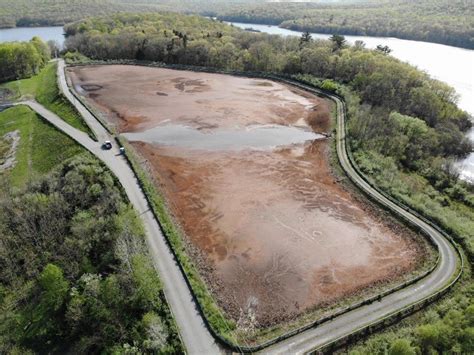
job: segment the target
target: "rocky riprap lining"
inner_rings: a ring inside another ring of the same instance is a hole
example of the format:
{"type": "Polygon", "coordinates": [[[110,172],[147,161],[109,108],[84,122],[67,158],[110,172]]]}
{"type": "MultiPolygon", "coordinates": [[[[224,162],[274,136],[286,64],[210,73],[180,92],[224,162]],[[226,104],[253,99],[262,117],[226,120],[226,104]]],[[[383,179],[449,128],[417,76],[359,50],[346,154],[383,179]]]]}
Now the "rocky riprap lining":
{"type": "Polygon", "coordinates": [[[18,145],[20,139],[20,135],[18,130],[6,133],[3,137],[0,138],[0,172],[13,168],[15,166],[16,162],[15,156],[18,145]]]}

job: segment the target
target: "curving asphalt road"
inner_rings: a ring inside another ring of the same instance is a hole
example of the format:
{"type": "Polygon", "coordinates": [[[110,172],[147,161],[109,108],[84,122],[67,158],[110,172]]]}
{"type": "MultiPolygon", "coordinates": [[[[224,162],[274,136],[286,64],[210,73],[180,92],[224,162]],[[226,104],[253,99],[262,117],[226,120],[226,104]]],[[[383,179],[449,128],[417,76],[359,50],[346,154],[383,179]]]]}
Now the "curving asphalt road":
{"type": "MultiPolygon", "coordinates": [[[[99,139],[99,143],[94,141],[84,133],[70,126],[54,114],[34,101],[23,102],[62,131],[74,139],[105,163],[118,178],[133,205],[140,214],[144,224],[151,254],[162,279],[166,296],[176,320],[183,341],[189,354],[215,354],[223,352],[208,331],[198,311],[181,272],[168,247],[157,222],[149,209],[147,202],[131,168],[118,153],[118,147],[114,146],[112,151],[101,150],[100,142],[114,139],[78,100],[69,91],[64,72],[64,61],[58,61],[58,82],[63,93],[79,111],[99,139]]],[[[362,179],[352,166],[347,155],[345,144],[345,116],[343,103],[336,97],[332,97],[337,105],[337,154],[342,167],[358,186],[384,205],[404,216],[431,235],[439,249],[440,259],[438,266],[429,276],[410,286],[385,297],[380,301],[364,306],[340,316],[317,327],[310,329],[267,348],[261,353],[270,354],[295,354],[304,353],[316,349],[366,326],[385,316],[398,312],[407,306],[420,301],[446,286],[456,273],[458,261],[457,251],[440,233],[422,220],[401,208],[375,190],[362,179]]]]}
{"type": "Polygon", "coordinates": [[[85,133],[74,128],[46,108],[34,101],[27,101],[19,103],[28,106],[60,130],[64,132],[106,164],[118,179],[124,188],[130,201],[140,216],[144,225],[150,253],[162,281],[166,297],[179,329],[180,335],[188,354],[220,354],[222,350],[211,335],[206,327],[193,299],[190,291],[167,243],[133,172],[123,156],[119,155],[119,149],[116,145],[113,138],[104,128],[70,92],[66,82],[64,71],[64,61],[58,61],[58,80],[61,91],[75,105],[100,142],[95,142],[85,133]],[[101,146],[104,140],[110,140],[113,144],[113,150],[103,150],[101,146]]]}
{"type": "MultiPolygon", "coordinates": [[[[379,319],[394,313],[433,294],[437,291],[443,289],[457,273],[458,255],[455,247],[431,226],[392,202],[370,186],[354,169],[349,160],[346,149],[345,130],[345,115],[343,103],[339,98],[332,96],[337,106],[337,150],[338,158],[344,170],[358,186],[369,194],[382,204],[404,216],[421,228],[432,237],[439,249],[440,261],[436,269],[429,276],[410,286],[383,298],[379,301],[362,307],[342,315],[315,328],[306,331],[278,343],[261,351],[266,354],[301,354],[319,348],[347,335],[358,329],[364,328],[379,319]]],[[[313,92],[318,90],[301,85],[297,85],[303,88],[313,92]]]]}

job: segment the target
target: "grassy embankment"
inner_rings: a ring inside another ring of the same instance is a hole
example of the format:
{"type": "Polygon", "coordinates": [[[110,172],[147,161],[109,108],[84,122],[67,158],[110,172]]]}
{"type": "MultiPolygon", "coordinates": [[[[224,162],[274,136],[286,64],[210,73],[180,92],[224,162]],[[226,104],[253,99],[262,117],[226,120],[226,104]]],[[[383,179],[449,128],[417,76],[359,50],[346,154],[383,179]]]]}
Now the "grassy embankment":
{"type": "MultiPolygon", "coordinates": [[[[3,138],[6,133],[17,131],[19,138],[14,156],[16,161],[13,167],[0,172],[2,187],[0,191],[0,234],[2,238],[0,245],[0,343],[0,353],[62,352],[67,349],[81,353],[95,352],[116,353],[131,352],[184,353],[177,329],[165,299],[161,283],[147,252],[143,228],[137,215],[128,204],[124,193],[105,167],[69,137],[55,128],[26,106],[15,106],[0,113],[0,164],[10,151],[12,141],[3,138]],[[52,271],[62,290],[51,290],[45,280],[50,280],[52,271]],[[52,293],[56,301],[53,309],[44,299],[52,293]]],[[[40,75],[22,82],[28,94],[35,97],[59,115],[65,112],[71,124],[79,128],[82,123],[57,96],[54,65],[50,65],[40,75]]]]}
{"type": "Polygon", "coordinates": [[[453,237],[465,247],[467,252],[471,255],[474,253],[474,208],[470,205],[473,198],[471,193],[465,203],[461,202],[446,193],[435,189],[426,179],[418,174],[397,169],[393,161],[386,157],[382,157],[373,152],[358,151],[354,155],[359,166],[366,175],[378,186],[406,204],[434,220],[444,228],[454,234],[453,237]]]}
{"type": "MultiPolygon", "coordinates": [[[[448,296],[421,312],[390,328],[385,331],[355,345],[351,350],[351,354],[371,354],[394,353],[399,348],[404,348],[403,354],[428,353],[474,353],[474,287],[471,263],[467,262],[460,280],[455,286],[448,296]]],[[[455,200],[446,194],[436,190],[428,183],[426,179],[414,173],[403,172],[395,169],[389,160],[381,158],[367,152],[357,152],[355,156],[360,167],[374,183],[404,203],[437,221],[444,229],[448,230],[455,239],[460,242],[471,257],[474,245],[474,209],[466,204],[455,200]]]]}
{"type": "Polygon", "coordinates": [[[0,86],[13,91],[12,100],[34,99],[64,120],[72,126],[88,134],[92,137],[93,135],[90,129],[76,110],[60,92],[57,84],[56,63],[48,63],[44,69],[37,75],[31,78],[6,83],[0,86]]]}
{"type": "Polygon", "coordinates": [[[3,137],[6,133],[18,130],[20,139],[15,156],[16,164],[7,174],[7,178],[10,182],[12,186],[19,187],[23,186],[28,182],[40,176],[48,173],[63,162],[68,159],[78,154],[85,152],[85,150],[79,146],[70,138],[60,132],[48,123],[26,106],[17,106],[0,113],[0,136],[3,137]]]}
{"type": "MultiPolygon", "coordinates": [[[[7,174],[12,186],[20,187],[44,174],[48,173],[64,161],[80,153],[85,151],[71,139],[57,130],[26,106],[21,106],[12,108],[0,113],[0,136],[3,137],[6,133],[18,130],[20,138],[15,157],[16,164],[7,174]]],[[[92,133],[79,114],[59,92],[56,79],[56,63],[49,63],[39,74],[28,79],[9,82],[1,86],[12,91],[12,100],[21,100],[33,98],[73,126],[87,133],[92,136],[92,133]]]]}
{"type": "MultiPolygon", "coordinates": [[[[350,354],[388,354],[443,353],[449,351],[453,353],[474,353],[474,306],[473,302],[474,292],[474,285],[472,281],[472,263],[466,262],[462,277],[447,297],[384,331],[358,343],[350,349],[350,354]]],[[[452,237],[464,247],[466,261],[473,257],[474,246],[474,216],[472,187],[466,191],[458,185],[446,189],[436,188],[424,177],[414,172],[402,169],[396,163],[392,157],[383,156],[373,151],[359,148],[353,150],[354,157],[359,167],[371,182],[400,201],[433,220],[449,232],[452,237]],[[458,189],[458,193],[453,193],[453,189],[458,189]]],[[[349,94],[347,100],[353,115],[358,108],[353,105],[349,94]]],[[[307,80],[318,87],[319,80],[307,80]]],[[[349,120],[349,139],[351,139],[351,124],[349,120]]]]}

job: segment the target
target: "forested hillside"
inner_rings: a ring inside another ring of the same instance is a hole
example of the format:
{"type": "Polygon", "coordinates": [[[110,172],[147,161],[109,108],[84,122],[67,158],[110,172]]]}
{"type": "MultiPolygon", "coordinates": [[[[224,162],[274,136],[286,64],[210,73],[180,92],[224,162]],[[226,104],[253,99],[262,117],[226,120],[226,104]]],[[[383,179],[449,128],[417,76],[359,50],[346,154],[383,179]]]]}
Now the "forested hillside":
{"type": "Polygon", "coordinates": [[[0,354],[56,353],[181,353],[182,349],[171,315],[163,295],[161,283],[148,255],[140,220],[127,202],[114,177],[96,160],[87,155],[80,155],[65,163],[53,172],[19,190],[12,191],[2,184],[0,196],[0,354]]]}
{"type": "MultiPolygon", "coordinates": [[[[260,71],[286,74],[342,95],[346,98],[349,111],[349,131],[351,146],[359,166],[380,187],[435,220],[451,232],[462,245],[472,263],[474,253],[474,187],[459,180],[451,159],[466,155],[472,148],[464,133],[471,125],[468,114],[457,108],[454,90],[441,82],[431,79],[424,73],[388,55],[384,49],[367,50],[361,42],[350,48],[342,36],[334,36],[328,41],[314,40],[307,34],[300,38],[273,36],[242,31],[218,22],[199,17],[170,14],[125,15],[103,18],[95,18],[66,26],[67,47],[82,54],[68,54],[68,58],[88,62],[84,55],[96,60],[133,60],[159,61],[171,64],[192,65],[243,71],[260,71]]],[[[468,269],[456,290],[456,297],[417,323],[417,327],[401,327],[402,331],[362,349],[360,353],[386,353],[390,347],[395,355],[399,349],[414,352],[416,346],[424,352],[471,351],[472,319],[472,297],[471,276],[468,269]],[[435,340],[444,332],[451,334],[450,339],[435,340]],[[398,340],[401,336],[409,340],[398,340]],[[454,311],[448,313],[446,307],[454,311]]]]}
{"type": "Polygon", "coordinates": [[[424,0],[418,1],[398,0],[394,1],[356,0],[344,0],[338,1],[324,0],[308,2],[280,2],[261,0],[144,0],[137,1],[127,0],[0,0],[0,27],[51,25],[60,25],[92,16],[97,16],[121,12],[148,12],[167,11],[199,14],[209,16],[217,16],[221,19],[242,22],[272,24],[290,29],[333,34],[388,36],[447,44],[467,48],[474,48],[474,8],[471,1],[461,0],[424,0]]]}
{"type": "Polygon", "coordinates": [[[217,10],[222,11],[227,7],[236,3],[244,5],[259,3],[264,2],[264,0],[258,0],[254,1],[248,0],[142,0],[138,1],[128,0],[0,0],[0,28],[5,27],[19,27],[49,25],[62,25],[91,16],[97,16],[110,14],[118,12],[145,12],[168,11],[191,13],[214,14],[217,10]]]}
{"type": "Polygon", "coordinates": [[[34,37],[30,42],[24,42],[0,43],[0,83],[8,81],[26,78],[38,73],[46,64],[50,58],[50,48],[40,38],[34,37]]]}
{"type": "Polygon", "coordinates": [[[218,13],[218,18],[230,21],[271,24],[295,30],[332,34],[361,35],[404,38],[445,44],[474,49],[474,7],[472,1],[458,0],[425,0],[417,1],[397,0],[395,1],[368,1],[358,4],[341,4],[329,5],[306,3],[270,3],[238,8],[236,7],[218,13]]]}

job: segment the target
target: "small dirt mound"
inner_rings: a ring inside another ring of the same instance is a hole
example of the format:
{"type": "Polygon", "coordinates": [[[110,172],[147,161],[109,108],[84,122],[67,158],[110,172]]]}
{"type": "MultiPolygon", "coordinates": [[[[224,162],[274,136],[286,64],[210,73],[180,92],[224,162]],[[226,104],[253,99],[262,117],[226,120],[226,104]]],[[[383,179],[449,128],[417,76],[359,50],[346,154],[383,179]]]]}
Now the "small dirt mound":
{"type": "Polygon", "coordinates": [[[0,172],[1,172],[14,167],[16,163],[15,155],[18,145],[20,138],[19,130],[15,130],[6,134],[2,137],[0,137],[0,172]]]}
{"type": "Polygon", "coordinates": [[[88,92],[92,91],[96,91],[102,89],[103,87],[104,86],[93,84],[83,84],[85,85],[81,85],[81,88],[86,91],[88,92]]]}
{"type": "Polygon", "coordinates": [[[255,86],[266,87],[273,87],[273,84],[271,82],[265,81],[259,81],[254,83],[255,86]]]}
{"type": "Polygon", "coordinates": [[[14,93],[13,92],[13,91],[7,88],[0,88],[0,102],[5,102],[11,99],[14,93]]]}

